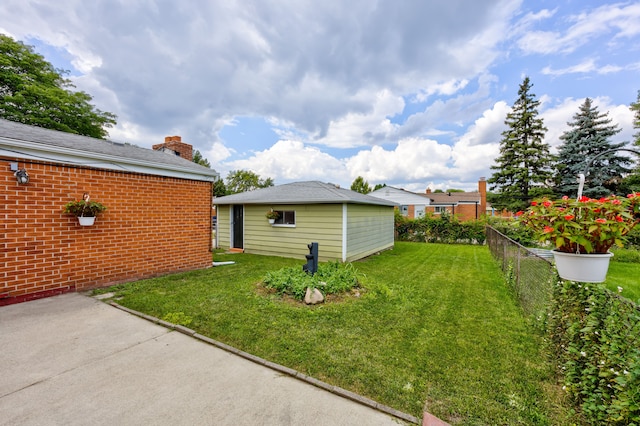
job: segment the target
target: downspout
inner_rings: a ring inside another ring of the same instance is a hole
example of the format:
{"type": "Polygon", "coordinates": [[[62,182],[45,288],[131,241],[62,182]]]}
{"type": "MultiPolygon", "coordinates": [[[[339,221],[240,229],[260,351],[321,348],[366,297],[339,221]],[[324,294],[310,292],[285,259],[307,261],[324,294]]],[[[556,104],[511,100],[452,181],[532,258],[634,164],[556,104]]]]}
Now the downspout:
{"type": "Polygon", "coordinates": [[[347,203],[343,203],[342,206],[342,262],[346,262],[347,256],[347,243],[348,233],[347,220],[348,216],[347,211],[348,211],[347,207],[347,203]]]}

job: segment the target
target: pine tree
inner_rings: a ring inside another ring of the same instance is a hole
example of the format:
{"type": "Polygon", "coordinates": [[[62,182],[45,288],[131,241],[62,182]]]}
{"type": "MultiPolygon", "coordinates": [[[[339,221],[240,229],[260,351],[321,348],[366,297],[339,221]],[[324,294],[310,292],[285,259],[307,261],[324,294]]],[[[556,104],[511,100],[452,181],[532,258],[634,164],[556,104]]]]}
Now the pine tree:
{"type": "Polygon", "coordinates": [[[493,207],[500,210],[505,209],[511,211],[521,210],[527,207],[532,199],[550,193],[548,183],[552,176],[551,166],[553,159],[549,151],[549,147],[543,140],[547,129],[544,125],[542,118],[538,117],[538,107],[540,103],[530,91],[532,86],[527,76],[519,87],[518,98],[504,121],[509,128],[502,133],[502,139],[500,143],[500,155],[495,161],[495,165],[490,168],[497,171],[487,180],[493,191],[489,200],[493,207]]]}
{"type": "Polygon", "coordinates": [[[606,196],[617,192],[622,181],[623,175],[631,171],[627,166],[633,161],[628,157],[612,152],[601,156],[593,160],[596,155],[601,154],[607,151],[624,147],[624,142],[615,144],[611,142],[610,138],[620,132],[617,124],[611,124],[612,120],[608,117],[608,113],[600,113],[597,107],[593,105],[591,99],[586,98],[579,110],[573,117],[574,121],[567,123],[571,129],[563,133],[560,138],[563,142],[559,147],[556,180],[558,184],[556,190],[558,194],[573,197],[577,196],[578,184],[578,175],[584,172],[588,165],[588,173],[585,180],[583,195],[594,198],[606,196]]]}
{"type": "Polygon", "coordinates": [[[634,139],[633,144],[640,147],[640,89],[637,93],[637,97],[636,102],[630,104],[630,108],[634,114],[634,118],[633,125],[634,129],[639,130],[633,135],[634,139]]]}
{"type": "MultiPolygon", "coordinates": [[[[623,183],[619,189],[622,192],[630,193],[633,192],[640,192],[640,159],[638,155],[636,155],[636,163],[633,172],[623,179],[623,183]]],[[[634,114],[633,126],[637,131],[634,135],[633,143],[634,147],[640,147],[640,89],[637,93],[637,101],[630,104],[630,109],[634,114]]]]}

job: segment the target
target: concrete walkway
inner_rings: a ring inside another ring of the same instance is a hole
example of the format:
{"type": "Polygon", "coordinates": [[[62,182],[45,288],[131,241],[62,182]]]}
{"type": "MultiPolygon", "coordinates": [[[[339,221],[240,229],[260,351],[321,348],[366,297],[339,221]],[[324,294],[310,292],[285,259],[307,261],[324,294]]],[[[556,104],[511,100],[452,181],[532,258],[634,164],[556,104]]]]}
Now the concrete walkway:
{"type": "Polygon", "coordinates": [[[397,417],[366,405],[340,395],[341,390],[323,384],[319,387],[232,353],[183,333],[166,328],[84,295],[72,293],[0,308],[0,425],[396,425],[419,421],[402,413],[397,417]]]}

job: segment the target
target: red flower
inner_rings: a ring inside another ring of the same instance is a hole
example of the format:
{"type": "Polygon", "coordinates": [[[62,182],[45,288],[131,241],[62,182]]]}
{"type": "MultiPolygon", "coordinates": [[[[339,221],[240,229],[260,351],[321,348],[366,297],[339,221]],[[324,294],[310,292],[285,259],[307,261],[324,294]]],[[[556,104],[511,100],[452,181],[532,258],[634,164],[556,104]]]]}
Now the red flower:
{"type": "Polygon", "coordinates": [[[618,199],[614,199],[613,201],[612,199],[612,204],[616,205],[620,205],[622,202],[618,199]]]}
{"type": "Polygon", "coordinates": [[[518,217],[524,214],[524,211],[519,211],[514,215],[517,217],[518,217]]]}
{"type": "Polygon", "coordinates": [[[568,200],[569,198],[569,197],[565,195],[565,196],[562,197],[562,200],[568,200]]]}
{"type": "Polygon", "coordinates": [[[637,193],[630,193],[632,194],[628,194],[627,197],[628,198],[633,198],[637,197],[637,193]]]}
{"type": "Polygon", "coordinates": [[[536,206],[539,204],[535,201],[532,201],[531,204],[532,206],[536,206]]]}
{"type": "Polygon", "coordinates": [[[620,216],[616,216],[615,219],[618,222],[622,222],[625,220],[620,216]]]}
{"type": "Polygon", "coordinates": [[[544,201],[543,204],[543,206],[548,208],[549,207],[553,204],[549,201],[544,201]]]}
{"type": "Polygon", "coordinates": [[[603,218],[597,218],[599,219],[595,219],[595,222],[602,224],[607,223],[607,220],[603,218]]]}
{"type": "Polygon", "coordinates": [[[549,226],[545,226],[544,229],[544,233],[549,233],[554,231],[554,228],[549,226]]]}
{"type": "Polygon", "coordinates": [[[583,196],[578,200],[581,202],[586,202],[590,201],[589,197],[583,196]]]}
{"type": "Polygon", "coordinates": [[[570,220],[574,219],[575,216],[573,215],[569,215],[571,214],[567,215],[564,216],[565,220],[571,221],[570,220]]]}

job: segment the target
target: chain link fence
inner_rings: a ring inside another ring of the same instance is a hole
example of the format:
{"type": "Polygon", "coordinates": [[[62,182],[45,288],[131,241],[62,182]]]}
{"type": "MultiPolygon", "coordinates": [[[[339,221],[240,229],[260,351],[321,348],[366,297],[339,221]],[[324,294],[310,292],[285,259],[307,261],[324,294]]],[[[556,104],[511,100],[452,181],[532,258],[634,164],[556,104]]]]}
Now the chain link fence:
{"type": "Polygon", "coordinates": [[[528,249],[491,227],[486,227],[487,243],[493,256],[501,262],[502,269],[508,281],[512,286],[526,315],[531,315],[542,312],[551,300],[552,288],[555,277],[555,272],[551,260],[544,257],[547,251],[534,250],[528,249]]]}

